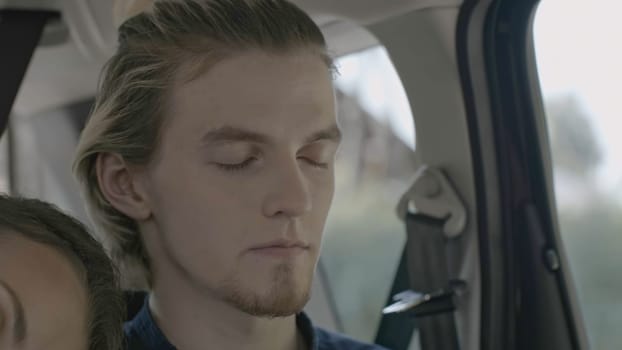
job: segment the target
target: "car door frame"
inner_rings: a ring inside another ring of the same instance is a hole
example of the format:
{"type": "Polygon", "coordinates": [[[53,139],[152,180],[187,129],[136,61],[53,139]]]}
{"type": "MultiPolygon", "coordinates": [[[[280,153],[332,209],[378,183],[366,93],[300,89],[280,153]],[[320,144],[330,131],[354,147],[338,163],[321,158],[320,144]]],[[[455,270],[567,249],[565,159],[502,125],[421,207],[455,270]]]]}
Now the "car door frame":
{"type": "Polygon", "coordinates": [[[537,0],[465,1],[458,27],[458,54],[469,123],[477,182],[478,204],[480,208],[480,244],[482,275],[482,320],[481,335],[482,349],[587,349],[587,340],[558,226],[552,177],[552,166],[546,121],[538,79],[533,42],[533,20],[538,4],[537,0]]]}

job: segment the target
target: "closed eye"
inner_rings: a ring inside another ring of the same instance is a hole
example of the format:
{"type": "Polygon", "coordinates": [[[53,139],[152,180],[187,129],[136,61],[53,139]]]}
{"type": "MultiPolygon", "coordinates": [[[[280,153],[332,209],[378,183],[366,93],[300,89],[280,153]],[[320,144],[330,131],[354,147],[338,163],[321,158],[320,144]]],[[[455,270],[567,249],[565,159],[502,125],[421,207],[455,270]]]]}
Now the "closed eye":
{"type": "Polygon", "coordinates": [[[301,157],[297,158],[312,166],[320,169],[328,169],[329,165],[329,163],[325,162],[319,162],[307,157],[301,157]]]}
{"type": "Polygon", "coordinates": [[[255,157],[249,157],[242,162],[236,163],[214,163],[216,166],[226,171],[234,172],[243,170],[249,167],[253,164],[259,159],[255,157]]]}

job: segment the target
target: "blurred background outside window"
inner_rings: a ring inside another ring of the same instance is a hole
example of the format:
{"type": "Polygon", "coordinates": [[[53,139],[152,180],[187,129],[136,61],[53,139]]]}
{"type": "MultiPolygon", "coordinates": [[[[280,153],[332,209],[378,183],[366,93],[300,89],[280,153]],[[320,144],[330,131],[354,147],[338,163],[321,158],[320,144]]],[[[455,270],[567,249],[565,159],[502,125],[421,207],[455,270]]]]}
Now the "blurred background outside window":
{"type": "Polygon", "coordinates": [[[622,337],[619,330],[622,319],[622,91],[622,24],[619,17],[622,12],[622,3],[617,0],[543,0],[537,12],[534,31],[538,67],[544,99],[553,158],[555,190],[560,227],[592,349],[597,350],[622,349],[622,337]]]}

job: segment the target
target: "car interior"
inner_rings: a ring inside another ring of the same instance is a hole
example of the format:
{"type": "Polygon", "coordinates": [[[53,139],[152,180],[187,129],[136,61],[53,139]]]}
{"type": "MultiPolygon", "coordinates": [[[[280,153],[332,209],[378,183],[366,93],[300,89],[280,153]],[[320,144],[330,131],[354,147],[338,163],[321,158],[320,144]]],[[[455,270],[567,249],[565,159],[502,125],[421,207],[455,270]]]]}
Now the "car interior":
{"type": "MultiPolygon", "coordinates": [[[[392,349],[487,349],[622,349],[616,326],[622,321],[622,218],[621,130],[622,26],[617,17],[622,4],[606,0],[293,0],[320,25],[338,69],[335,80],[339,120],[344,136],[337,162],[337,190],[325,232],[322,255],[306,311],[319,326],[392,349]]],[[[102,67],[117,44],[117,21],[112,0],[0,0],[0,191],[48,200],[89,224],[71,167],[73,152],[92,105],[102,67]]],[[[128,292],[130,314],[142,298],[128,292]]]]}

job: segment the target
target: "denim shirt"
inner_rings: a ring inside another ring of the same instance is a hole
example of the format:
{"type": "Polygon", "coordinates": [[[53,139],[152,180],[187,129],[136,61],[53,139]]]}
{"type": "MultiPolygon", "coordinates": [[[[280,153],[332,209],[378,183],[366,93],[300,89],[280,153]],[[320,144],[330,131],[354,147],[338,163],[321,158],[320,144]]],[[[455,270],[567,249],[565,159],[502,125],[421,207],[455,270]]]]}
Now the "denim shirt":
{"type": "MultiPolygon", "coordinates": [[[[127,344],[127,350],[174,350],[176,349],[167,339],[155,322],[149,309],[147,297],[145,301],[141,309],[131,321],[125,323],[124,327],[124,331],[127,344]]],[[[299,313],[296,318],[297,326],[307,343],[310,350],[387,350],[381,346],[375,345],[365,344],[344,336],[327,331],[313,326],[312,321],[303,313],[299,313]]]]}

